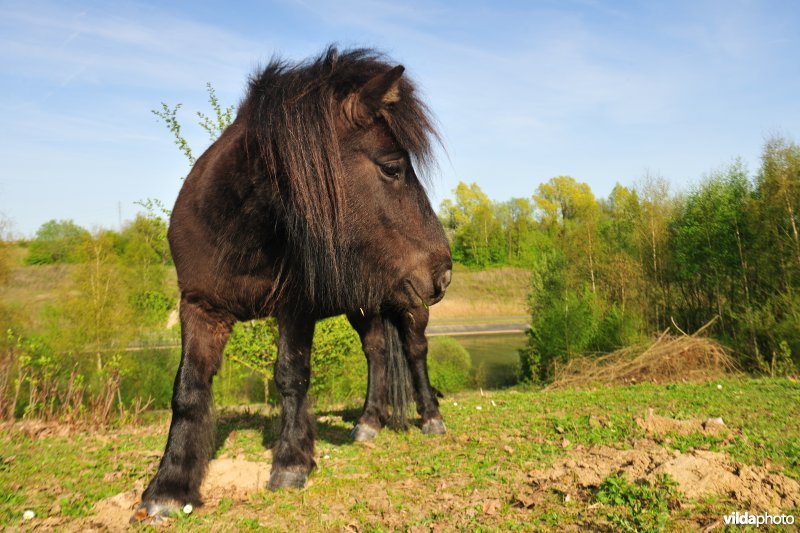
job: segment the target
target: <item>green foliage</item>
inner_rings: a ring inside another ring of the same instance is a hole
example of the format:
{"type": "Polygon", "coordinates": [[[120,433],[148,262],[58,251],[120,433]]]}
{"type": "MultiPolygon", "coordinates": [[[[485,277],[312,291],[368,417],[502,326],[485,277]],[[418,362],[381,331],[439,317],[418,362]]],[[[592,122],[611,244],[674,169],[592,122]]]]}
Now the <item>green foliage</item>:
{"type": "Polygon", "coordinates": [[[108,359],[102,367],[87,373],[80,363],[53,351],[48,344],[37,338],[23,336],[9,329],[6,333],[5,349],[0,367],[0,418],[13,419],[17,417],[67,422],[88,421],[97,424],[109,423],[112,414],[127,416],[132,405],[141,406],[140,396],[136,396],[134,401],[126,404],[120,394],[120,383],[123,376],[122,359],[118,354],[108,359]]]}
{"type": "Polygon", "coordinates": [[[183,104],[179,103],[172,107],[162,101],[160,110],[151,110],[151,112],[162,120],[173,135],[173,139],[174,143],[178,148],[186,157],[192,166],[195,162],[195,158],[189,145],[182,132],[182,127],[176,115],[183,104]]]}
{"type": "Polygon", "coordinates": [[[520,353],[523,379],[548,381],[554,365],[578,355],[614,350],[667,328],[693,333],[715,318],[709,332],[734,350],[745,368],[775,375],[789,375],[797,372],[800,353],[800,147],[779,137],[766,142],[760,171],[752,181],[739,161],[709,175],[685,196],[670,196],[665,180],[648,176],[633,190],[617,185],[606,200],[596,201],[587,185],[561,175],[540,186],[533,200],[538,210],[533,231],[537,254],[529,264],[533,272],[530,293],[531,327],[528,344],[520,353]]]}
{"type": "Polygon", "coordinates": [[[229,106],[223,109],[216,94],[216,92],[210,82],[206,84],[209,99],[209,103],[214,113],[214,118],[210,117],[203,113],[198,111],[197,114],[200,120],[200,125],[209,135],[212,141],[216,140],[221,134],[231,123],[233,119],[234,105],[229,106]]]}
{"type": "MultiPolygon", "coordinates": [[[[119,361],[121,378],[120,383],[120,396],[125,406],[135,405],[138,401],[141,406],[149,403],[149,409],[170,409],[174,380],[177,371],[180,358],[180,348],[152,348],[124,354],[119,361]]],[[[95,372],[96,367],[89,369],[90,376],[95,372]]],[[[225,401],[219,401],[219,405],[225,405],[225,401]]]]}
{"type": "MultiPolygon", "coordinates": [[[[344,315],[323,320],[317,323],[312,347],[311,362],[312,374],[310,393],[319,402],[330,404],[345,401],[355,396],[363,395],[366,385],[367,368],[359,337],[352,328],[344,315]]],[[[225,353],[230,360],[246,367],[260,376],[265,384],[273,379],[273,369],[277,354],[278,329],[275,319],[265,319],[236,324],[226,347],[225,353]]]]}
{"type": "Polygon", "coordinates": [[[609,513],[608,517],[614,527],[619,531],[634,532],[655,532],[664,531],[666,527],[670,509],[678,505],[679,498],[675,488],[675,483],[666,475],[659,478],[654,485],[630,483],[624,478],[615,474],[606,478],[597,491],[596,498],[598,502],[622,509],[609,513]]]}
{"type": "Polygon", "coordinates": [[[273,366],[277,356],[277,349],[278,331],[275,319],[264,319],[245,322],[240,322],[235,325],[225,349],[225,355],[230,359],[248,368],[262,376],[266,380],[271,379],[273,366]]]}
{"type": "Polygon", "coordinates": [[[11,237],[8,233],[10,228],[10,222],[0,214],[0,288],[6,285],[9,280],[12,267],[12,257],[11,253],[12,247],[11,237]]]}
{"type": "Polygon", "coordinates": [[[469,186],[460,182],[455,191],[456,203],[446,200],[442,203],[440,219],[452,238],[453,259],[466,265],[484,267],[494,264],[500,264],[506,255],[503,246],[505,241],[502,230],[491,201],[475,182],[469,186]]]}
{"type": "Polygon", "coordinates": [[[312,362],[312,376],[310,392],[316,401],[330,404],[346,401],[356,397],[363,397],[367,383],[367,368],[366,359],[361,348],[360,339],[349,323],[344,315],[321,320],[316,326],[311,358],[312,362]]]}
{"type": "Polygon", "coordinates": [[[160,290],[150,291],[146,290],[132,294],[131,299],[131,305],[132,309],[138,316],[143,325],[160,325],[164,320],[168,313],[174,308],[175,300],[160,290]]]}
{"type": "Polygon", "coordinates": [[[103,367],[103,350],[109,348],[119,348],[125,345],[134,332],[131,326],[134,311],[128,306],[127,289],[123,279],[121,262],[115,247],[117,239],[112,232],[102,232],[85,241],[81,253],[86,261],[77,265],[70,277],[70,284],[62,289],[55,302],[46,308],[47,341],[52,348],[60,352],[95,352],[99,370],[103,367]]]}
{"type": "Polygon", "coordinates": [[[451,393],[466,389],[470,384],[471,359],[466,349],[456,340],[450,337],[443,336],[441,337],[433,337],[429,340],[428,359],[428,367],[430,380],[433,386],[443,393],[451,393]]]}
{"type": "Polygon", "coordinates": [[[90,233],[70,220],[59,221],[51,220],[42,225],[37,231],[36,235],[29,245],[29,251],[26,260],[26,264],[33,265],[38,265],[64,263],[73,263],[81,261],[85,243],[90,237],[90,233]]]}

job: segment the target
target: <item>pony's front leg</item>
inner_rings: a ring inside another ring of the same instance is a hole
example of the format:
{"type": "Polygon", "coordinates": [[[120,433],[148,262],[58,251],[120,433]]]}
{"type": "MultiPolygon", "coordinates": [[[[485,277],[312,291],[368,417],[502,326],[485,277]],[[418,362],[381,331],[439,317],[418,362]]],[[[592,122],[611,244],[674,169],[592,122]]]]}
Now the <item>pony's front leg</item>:
{"type": "Polygon", "coordinates": [[[388,419],[387,409],[388,397],[386,344],[383,322],[380,315],[363,316],[359,314],[348,314],[348,320],[359,335],[362,343],[362,347],[368,363],[368,386],[363,411],[352,432],[353,439],[358,442],[368,441],[374,438],[388,419]]]}
{"type": "Polygon", "coordinates": [[[131,521],[151,519],[157,521],[181,508],[187,503],[196,506],[201,504],[199,489],[213,450],[214,436],[214,420],[211,389],[213,378],[221,364],[223,350],[234,320],[228,314],[216,312],[198,304],[182,299],[180,305],[182,356],[174,384],[172,403],[172,417],[167,444],[157,472],[142,496],[142,502],[131,521]]]}
{"type": "Polygon", "coordinates": [[[273,462],[269,485],[270,490],[285,488],[300,488],[304,486],[308,476],[315,466],[314,455],[314,435],[312,422],[307,410],[306,397],[310,382],[310,354],[315,324],[313,320],[303,320],[280,318],[279,323],[278,357],[275,366],[275,382],[282,398],[282,425],[280,437],[273,451],[273,462]]]}
{"type": "Polygon", "coordinates": [[[430,384],[427,365],[428,342],[425,332],[428,323],[429,313],[428,308],[418,307],[401,314],[402,327],[399,329],[401,340],[408,364],[414,390],[417,411],[421,418],[421,431],[426,434],[443,434],[447,431],[440,413],[436,390],[430,384]]]}

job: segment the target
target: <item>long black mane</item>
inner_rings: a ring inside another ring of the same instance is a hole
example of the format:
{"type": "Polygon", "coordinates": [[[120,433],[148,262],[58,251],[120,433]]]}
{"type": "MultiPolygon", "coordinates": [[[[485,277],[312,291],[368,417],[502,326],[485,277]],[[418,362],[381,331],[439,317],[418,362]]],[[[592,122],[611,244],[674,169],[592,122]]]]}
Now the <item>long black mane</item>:
{"type": "MultiPolygon", "coordinates": [[[[262,70],[251,77],[247,94],[239,108],[236,120],[244,125],[249,145],[254,140],[269,179],[276,180],[286,221],[286,231],[292,253],[285,256],[293,263],[282,265],[282,271],[295,273],[293,285],[300,283],[310,301],[326,307],[372,305],[374,299],[367,283],[358,289],[352,285],[359,274],[347,248],[346,204],[343,189],[344,178],[336,125],[342,114],[343,102],[373,77],[394,68],[379,53],[371,49],[354,49],[341,52],[330,46],[321,56],[308,62],[294,63],[274,59],[262,70]]],[[[432,143],[439,138],[427,106],[416,97],[414,84],[403,76],[399,86],[399,100],[391,105],[382,116],[400,146],[409,153],[421,175],[425,176],[432,163],[432,143]]]]}

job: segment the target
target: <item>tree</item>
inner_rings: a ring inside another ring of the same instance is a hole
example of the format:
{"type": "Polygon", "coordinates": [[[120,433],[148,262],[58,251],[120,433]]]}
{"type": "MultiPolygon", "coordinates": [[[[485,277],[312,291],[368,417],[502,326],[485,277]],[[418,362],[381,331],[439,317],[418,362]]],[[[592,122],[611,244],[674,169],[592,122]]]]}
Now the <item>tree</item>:
{"type": "Polygon", "coordinates": [[[152,216],[137,215],[136,219],[124,228],[121,235],[122,246],[121,261],[130,304],[140,318],[139,324],[143,326],[154,326],[163,324],[169,311],[175,307],[177,295],[172,287],[167,284],[167,268],[171,261],[167,242],[164,236],[166,232],[166,224],[162,219],[152,216]]]}
{"type": "Polygon", "coordinates": [[[8,282],[12,268],[11,245],[11,239],[10,234],[11,222],[0,213],[0,287],[2,287],[8,282]]]}
{"type": "Polygon", "coordinates": [[[759,329],[758,335],[764,358],[774,359],[784,353],[790,353],[796,364],[800,368],[800,274],[800,236],[798,232],[800,212],[800,145],[780,137],[774,137],[767,140],[762,153],[762,164],[755,180],[755,188],[751,209],[751,230],[756,237],[752,244],[752,268],[750,269],[754,312],[753,322],[759,329]]]}
{"type": "Polygon", "coordinates": [[[110,349],[122,350],[132,336],[134,320],[128,305],[127,289],[123,281],[120,261],[115,249],[119,237],[110,231],[102,231],[84,242],[80,253],[85,261],[77,265],[71,276],[71,284],[63,289],[54,305],[47,308],[46,315],[49,326],[49,343],[57,352],[76,355],[82,352],[94,353],[98,371],[104,368],[104,354],[110,349]]]}
{"type": "Polygon", "coordinates": [[[637,245],[637,232],[642,220],[642,210],[637,192],[617,183],[606,201],[602,202],[603,220],[600,231],[602,244],[606,255],[605,261],[599,267],[599,275],[604,281],[608,300],[618,306],[620,313],[637,315],[640,319],[644,317],[646,310],[644,291],[645,287],[641,257],[637,245]]]}
{"type": "Polygon", "coordinates": [[[90,233],[70,220],[50,220],[42,225],[37,231],[36,236],[30,244],[26,264],[33,265],[64,263],[74,263],[79,261],[86,241],[90,239],[90,233]]]}
{"type": "Polygon", "coordinates": [[[536,250],[534,234],[537,230],[533,206],[528,198],[513,198],[507,202],[499,204],[498,215],[506,237],[507,264],[518,266],[529,266],[533,263],[536,250]]]}
{"type": "Polygon", "coordinates": [[[647,173],[636,186],[641,208],[641,222],[638,226],[639,253],[645,277],[648,281],[647,300],[650,304],[647,320],[655,330],[662,330],[669,326],[669,303],[670,299],[668,279],[665,274],[667,267],[666,246],[668,225],[673,211],[674,201],[670,196],[668,182],[665,178],[647,173]]]}
{"type": "Polygon", "coordinates": [[[681,319],[685,327],[691,330],[698,329],[715,315],[719,317],[720,334],[735,337],[734,313],[745,312],[749,298],[748,277],[746,266],[745,247],[750,241],[746,226],[746,212],[751,193],[751,186],[743,166],[738,161],[725,170],[709,175],[696,190],[692,191],[680,207],[670,227],[670,248],[673,259],[672,280],[682,292],[681,319]]]}
{"type": "Polygon", "coordinates": [[[454,261],[470,266],[485,267],[495,264],[503,264],[506,258],[505,241],[501,224],[497,217],[495,205],[475,182],[470,185],[460,182],[454,191],[456,203],[446,200],[440,208],[443,224],[452,234],[452,248],[454,261]]]}
{"type": "Polygon", "coordinates": [[[533,198],[535,206],[539,211],[543,227],[554,232],[569,260],[571,274],[581,279],[587,279],[593,293],[597,293],[597,267],[599,248],[600,207],[588,184],[577,182],[574,178],[567,176],[558,176],[539,186],[533,198]]]}

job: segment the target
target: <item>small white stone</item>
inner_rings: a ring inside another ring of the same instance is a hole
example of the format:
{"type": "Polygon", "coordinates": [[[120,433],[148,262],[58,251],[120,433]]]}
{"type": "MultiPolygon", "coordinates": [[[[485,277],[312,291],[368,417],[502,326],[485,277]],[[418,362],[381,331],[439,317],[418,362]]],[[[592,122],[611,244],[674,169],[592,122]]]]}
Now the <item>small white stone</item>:
{"type": "Polygon", "coordinates": [[[34,518],[36,516],[35,515],[34,511],[30,510],[26,510],[23,514],[23,519],[26,520],[30,520],[34,518]]]}
{"type": "Polygon", "coordinates": [[[183,508],[183,512],[186,514],[191,514],[193,510],[193,506],[190,504],[186,504],[183,508]]]}
{"type": "Polygon", "coordinates": [[[457,402],[453,402],[453,406],[458,406],[458,403],[457,402]]]}
{"type": "Polygon", "coordinates": [[[330,459],[330,455],[327,455],[327,454],[323,456],[323,459],[330,459]]]}
{"type": "Polygon", "coordinates": [[[482,406],[478,405],[477,407],[476,405],[476,410],[482,410],[482,406]]]}
{"type": "Polygon", "coordinates": [[[721,384],[717,384],[717,388],[718,390],[722,390],[722,388],[723,388],[721,384]]]}

